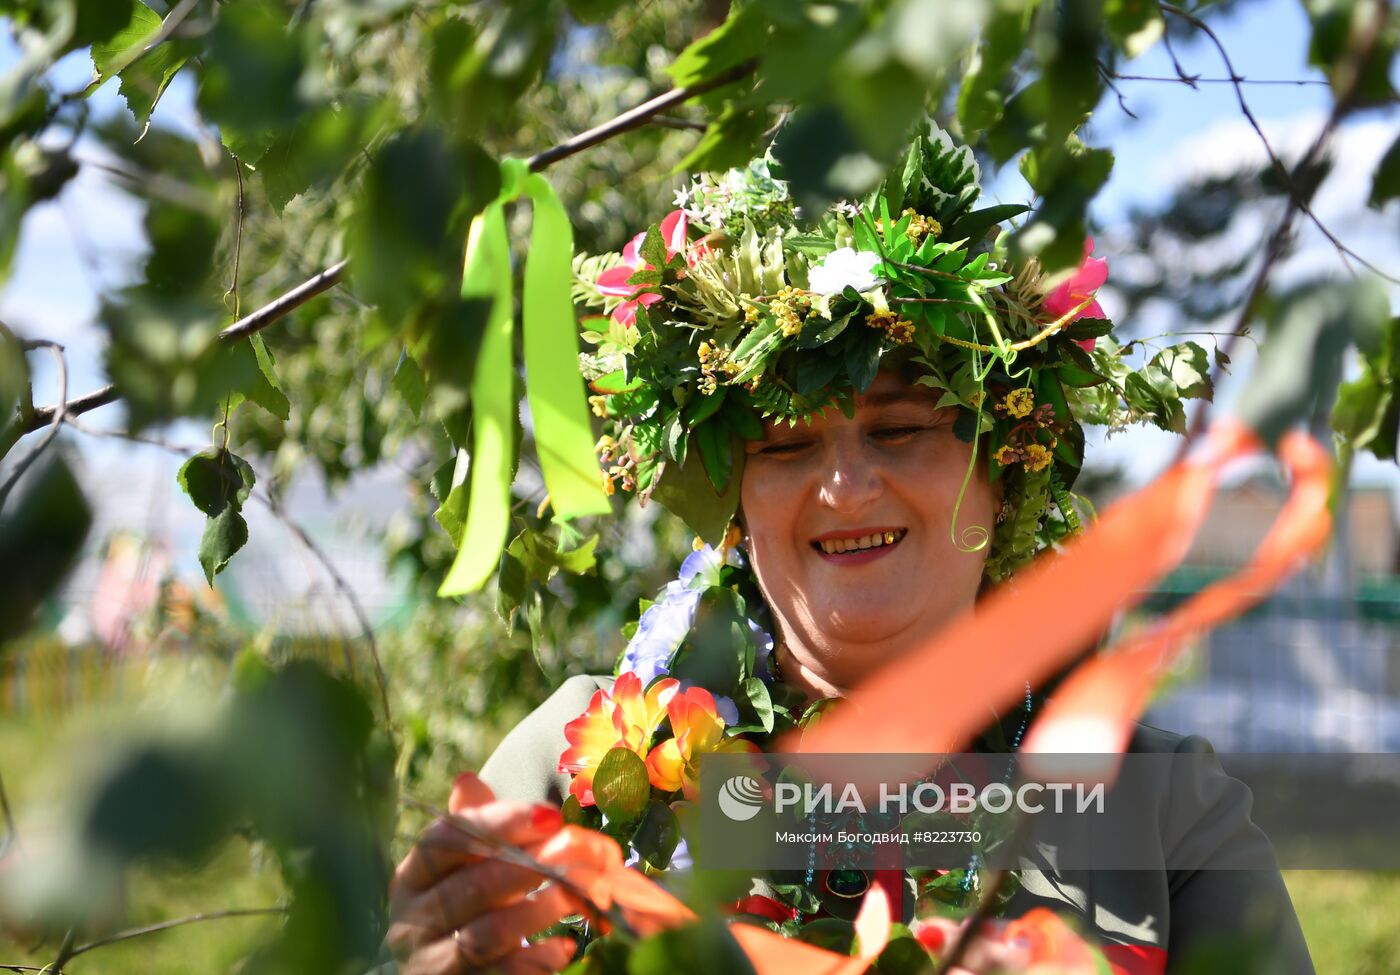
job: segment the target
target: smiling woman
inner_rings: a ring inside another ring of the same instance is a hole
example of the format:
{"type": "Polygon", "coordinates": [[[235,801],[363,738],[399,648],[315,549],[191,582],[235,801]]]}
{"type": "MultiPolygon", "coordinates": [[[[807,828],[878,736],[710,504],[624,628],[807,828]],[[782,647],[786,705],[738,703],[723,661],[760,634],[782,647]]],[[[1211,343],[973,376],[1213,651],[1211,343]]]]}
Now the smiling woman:
{"type": "MultiPolygon", "coordinates": [[[[1018,208],[975,209],[977,168],[970,154],[932,126],[916,133],[907,156],[870,200],[841,205],[800,228],[785,186],[766,160],[691,187],[684,207],[632,240],[617,266],[582,284],[613,317],[584,365],[606,433],[598,444],[610,484],[661,502],[697,532],[696,550],[632,628],[615,676],[576,675],[507,736],[480,774],[459,779],[451,808],[465,823],[546,857],[563,822],[605,832],[651,875],[689,870],[702,763],[711,755],[746,762],[784,736],[802,732],[878,668],[889,672],[940,629],[977,608],[978,595],[1081,527],[1072,486],[1083,456],[1082,422],[1170,421],[1177,397],[1155,417],[1123,400],[1124,387],[1148,382],[1125,367],[1093,292],[1108,271],[1087,241],[1083,263],[1067,282],[1046,277],[1033,260],[1013,268],[995,226],[1018,208]]],[[[1108,815],[1092,833],[1150,853],[1131,870],[1068,870],[1052,842],[1019,845],[1015,870],[989,873],[977,820],[956,827],[979,838],[953,869],[902,869],[909,849],[875,850],[873,866],[809,828],[805,871],[762,870],[722,898],[731,913],[794,938],[846,950],[860,906],[886,902],[909,928],[887,950],[906,964],[945,953],[958,920],[978,906],[1009,918],[980,929],[953,972],[1181,973],[1212,952],[1231,951],[1231,972],[1311,973],[1309,957],[1267,841],[1249,819],[1249,792],[1221,771],[1205,742],[1139,726],[1128,749],[1165,754],[1164,771],[1135,786],[1133,813],[1108,815]],[[1071,916],[1082,940],[1050,912],[1071,916]]],[[[517,867],[513,873],[444,827],[425,834],[397,872],[392,942],[415,972],[560,969],[569,949],[558,939],[521,943],[583,905],[517,867]]],[[[989,721],[968,751],[1009,753],[1018,747],[1048,690],[1026,681],[1024,699],[989,721]]],[[[746,796],[774,787],[755,763],[746,796]]],[[[593,957],[635,945],[615,931],[593,957]]],[[[597,925],[559,926],[584,942],[598,938],[597,925]]],[[[597,844],[577,848],[582,858],[601,856],[597,844]]],[[[872,836],[889,824],[858,822],[872,836]]]]}
{"type": "Polygon", "coordinates": [[[852,417],[831,409],[793,427],[769,421],[763,439],[747,443],[739,515],[746,537],[744,546],[778,628],[777,663],[786,679],[814,697],[836,697],[880,665],[896,659],[972,606],[982,581],[987,547],[969,550],[956,543],[956,522],[991,528],[998,503],[984,464],[977,464],[966,493],[960,487],[973,458],[973,447],[952,432],[956,409],[938,407],[939,391],[905,381],[897,372],[882,370],[865,393],[857,396],[852,417]]]}

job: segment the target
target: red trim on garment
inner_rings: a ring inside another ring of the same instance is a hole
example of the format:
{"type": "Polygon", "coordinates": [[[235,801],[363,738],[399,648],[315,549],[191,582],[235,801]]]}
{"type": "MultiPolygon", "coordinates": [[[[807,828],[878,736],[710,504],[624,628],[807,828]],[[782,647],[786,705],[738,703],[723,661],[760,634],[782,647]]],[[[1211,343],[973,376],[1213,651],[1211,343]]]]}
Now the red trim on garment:
{"type": "Polygon", "coordinates": [[[797,915],[796,909],[764,895],[754,894],[738,900],[732,906],[733,912],[758,915],[779,924],[785,923],[794,919],[797,915]]]}
{"type": "Polygon", "coordinates": [[[1167,951],[1157,946],[1109,944],[1101,946],[1101,950],[1114,975],[1164,975],[1167,963],[1167,951]]]}

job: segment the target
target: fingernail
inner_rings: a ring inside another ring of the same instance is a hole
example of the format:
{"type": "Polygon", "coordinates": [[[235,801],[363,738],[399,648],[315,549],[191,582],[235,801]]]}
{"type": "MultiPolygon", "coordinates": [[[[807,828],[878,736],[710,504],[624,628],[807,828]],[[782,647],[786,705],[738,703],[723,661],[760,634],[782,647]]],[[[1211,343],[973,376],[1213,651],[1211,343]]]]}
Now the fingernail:
{"type": "Polygon", "coordinates": [[[474,771],[464,771],[455,777],[453,783],[454,787],[465,787],[473,784],[479,781],[479,777],[474,771]]]}
{"type": "Polygon", "coordinates": [[[532,807],[530,814],[531,827],[538,832],[554,832],[561,828],[563,824],[562,812],[559,808],[546,804],[537,804],[532,807]]]}

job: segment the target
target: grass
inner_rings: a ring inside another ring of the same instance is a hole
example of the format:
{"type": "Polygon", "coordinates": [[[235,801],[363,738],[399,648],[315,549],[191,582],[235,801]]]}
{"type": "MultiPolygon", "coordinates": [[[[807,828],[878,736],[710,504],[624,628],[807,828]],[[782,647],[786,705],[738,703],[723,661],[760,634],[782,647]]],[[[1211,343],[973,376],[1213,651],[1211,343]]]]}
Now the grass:
{"type": "Polygon", "coordinates": [[[1310,948],[1316,970],[1324,975],[1388,975],[1400,969],[1400,927],[1395,924],[1395,910],[1400,901],[1400,872],[1332,871],[1284,871],[1284,876],[1310,948]]]}

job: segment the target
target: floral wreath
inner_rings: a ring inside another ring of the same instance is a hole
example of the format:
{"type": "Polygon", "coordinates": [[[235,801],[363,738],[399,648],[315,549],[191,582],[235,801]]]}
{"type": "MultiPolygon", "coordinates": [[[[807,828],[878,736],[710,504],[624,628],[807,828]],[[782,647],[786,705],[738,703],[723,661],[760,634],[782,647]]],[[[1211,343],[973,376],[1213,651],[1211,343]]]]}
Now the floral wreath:
{"type": "Polygon", "coordinates": [[[1204,365],[1205,351],[1192,342],[1164,349],[1142,370],[1130,371],[1095,294],[1107,279],[1107,261],[1091,257],[1092,240],[1086,240],[1083,261],[1068,276],[1048,277],[1033,257],[1012,262],[1005,222],[1028,209],[1016,203],[977,208],[979,170],[972,153],[930,122],[916,133],[903,159],[865,201],[838,203],[812,221],[802,218],[772,160],[765,157],[718,177],[703,176],[677,197],[681,207],[630,241],[621,253],[577,260],[576,298],[607,312],[606,328],[583,333],[595,350],[580,357],[605,432],[598,445],[610,488],[661,501],[708,543],[719,544],[737,507],[745,440],[762,438],[762,418],[799,422],[832,405],[847,412],[883,366],[901,368],[912,381],[942,392],[937,405],[957,408],[956,434],[974,446],[962,490],[980,461],[1001,489],[1002,504],[996,525],[959,525],[957,509],[949,532],[967,551],[988,547],[987,577],[1000,582],[1056,541],[1079,530],[1084,501],[1071,492],[1084,458],[1083,422],[1118,428],[1138,420],[1180,430],[1182,397],[1209,395],[1209,383],[1172,383],[1182,366],[1204,365]]]}
{"type": "MultiPolygon", "coordinates": [[[[1182,398],[1210,396],[1204,350],[1190,342],[1163,348],[1138,370],[1131,369],[1096,296],[1108,272],[1086,239],[1081,264],[1066,275],[1048,276],[1033,257],[1013,261],[1004,223],[1029,209],[1017,204],[977,208],[979,169],[971,152],[930,121],[917,128],[906,153],[868,199],[838,203],[813,219],[799,213],[774,161],[766,156],[719,176],[703,175],[677,197],[678,209],[630,240],[621,253],[575,259],[575,300],[602,309],[580,362],[605,432],[597,444],[609,487],[659,501],[696,531],[696,547],[672,582],[623,630],[628,638],[612,689],[596,691],[585,713],[567,724],[559,770],[571,775],[565,818],[609,833],[651,873],[686,863],[682,823],[696,795],[699,757],[716,752],[759,751],[778,734],[808,726],[829,702],[809,705],[774,674],[772,625],[762,595],[737,546],[736,514],[746,439],[762,439],[764,417],[796,423],[832,406],[847,413],[881,368],[900,368],[911,381],[941,391],[938,407],[957,407],[954,433],[973,447],[949,533],[965,551],[988,547],[985,577],[996,583],[1080,527],[1080,510],[1093,511],[1071,491],[1083,461],[1085,422],[1115,429],[1137,421],[1184,433],[1182,398]],[[978,463],[986,463],[1003,499],[995,526],[957,524],[961,500],[978,463]]],[[[739,908],[794,932],[819,907],[810,870],[802,883],[774,885],[784,902],[747,898],[739,908]]],[[[956,912],[967,910],[981,887],[976,858],[966,868],[919,878],[920,890],[956,912]]],[[[1034,704],[1029,686],[1023,710],[981,740],[991,750],[1015,750],[1034,704]]]]}

